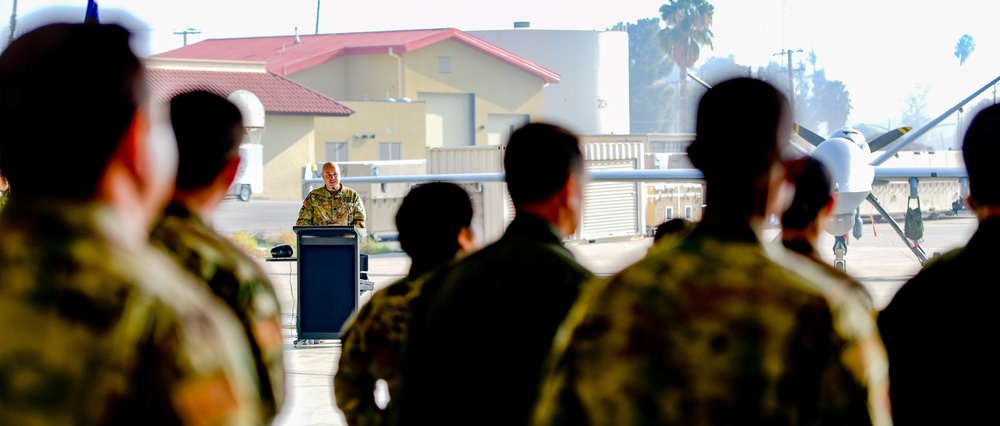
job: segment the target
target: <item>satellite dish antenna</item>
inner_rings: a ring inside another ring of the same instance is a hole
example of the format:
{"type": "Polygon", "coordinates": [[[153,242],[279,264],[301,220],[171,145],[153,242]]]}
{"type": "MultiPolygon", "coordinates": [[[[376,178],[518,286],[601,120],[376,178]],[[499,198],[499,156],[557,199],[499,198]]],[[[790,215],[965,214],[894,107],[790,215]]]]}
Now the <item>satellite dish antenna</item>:
{"type": "Polygon", "coordinates": [[[263,105],[257,96],[251,92],[246,90],[237,90],[230,94],[227,99],[238,107],[242,114],[244,127],[253,128],[261,128],[265,127],[265,110],[263,105]]]}

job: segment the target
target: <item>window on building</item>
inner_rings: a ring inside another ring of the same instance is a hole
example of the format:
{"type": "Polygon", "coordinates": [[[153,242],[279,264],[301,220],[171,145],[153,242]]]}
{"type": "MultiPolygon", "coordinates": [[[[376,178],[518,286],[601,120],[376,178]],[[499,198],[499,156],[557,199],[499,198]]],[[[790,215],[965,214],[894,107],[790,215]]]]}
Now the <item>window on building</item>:
{"type": "Polygon", "coordinates": [[[669,220],[673,219],[673,207],[665,207],[664,216],[664,220],[669,220]]]}
{"type": "Polygon", "coordinates": [[[325,142],[325,149],[326,161],[341,162],[349,161],[349,154],[348,143],[344,142],[325,142]]]}
{"type": "Polygon", "coordinates": [[[379,142],[379,161],[397,160],[402,160],[401,149],[401,142],[379,142]]]}
{"type": "Polygon", "coordinates": [[[438,56],[438,73],[450,74],[452,71],[452,57],[448,56],[438,56]]]}
{"type": "Polygon", "coordinates": [[[685,206],[685,214],[684,212],[685,219],[689,220],[689,221],[694,219],[692,219],[693,211],[693,207],[691,206],[685,206]]]}

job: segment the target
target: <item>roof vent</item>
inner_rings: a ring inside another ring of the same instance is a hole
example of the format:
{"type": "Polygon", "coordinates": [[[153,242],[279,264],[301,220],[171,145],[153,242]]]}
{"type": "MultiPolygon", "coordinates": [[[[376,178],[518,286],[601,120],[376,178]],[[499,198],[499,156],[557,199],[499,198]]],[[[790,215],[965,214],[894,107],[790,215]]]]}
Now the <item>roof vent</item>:
{"type": "Polygon", "coordinates": [[[295,35],[294,40],[294,44],[298,44],[301,42],[298,31],[298,27],[296,25],[294,28],[294,33],[295,35]]]}

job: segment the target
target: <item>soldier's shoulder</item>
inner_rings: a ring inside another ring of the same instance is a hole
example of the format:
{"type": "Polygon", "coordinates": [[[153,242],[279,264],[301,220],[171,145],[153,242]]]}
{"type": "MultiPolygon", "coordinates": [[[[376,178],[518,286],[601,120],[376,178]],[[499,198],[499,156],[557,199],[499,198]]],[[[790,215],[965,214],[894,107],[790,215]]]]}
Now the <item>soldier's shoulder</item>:
{"type": "Polygon", "coordinates": [[[344,193],[344,195],[353,197],[358,195],[358,192],[352,188],[346,186],[342,186],[342,190],[344,193]]]}

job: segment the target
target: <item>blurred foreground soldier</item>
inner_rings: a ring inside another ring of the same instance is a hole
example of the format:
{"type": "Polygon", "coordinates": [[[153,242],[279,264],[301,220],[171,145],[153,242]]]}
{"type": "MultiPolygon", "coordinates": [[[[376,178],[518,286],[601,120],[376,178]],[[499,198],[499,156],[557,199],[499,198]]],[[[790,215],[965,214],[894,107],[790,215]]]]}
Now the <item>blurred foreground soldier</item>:
{"type": "Polygon", "coordinates": [[[352,226],[356,228],[365,228],[366,212],[359,194],[354,190],[343,185],[340,181],[341,170],[338,164],[331,162],[326,162],[322,168],[322,175],[325,185],[308,193],[299,212],[296,226],[352,226]]]}
{"type": "Polygon", "coordinates": [[[17,37],[0,55],[0,153],[0,168],[18,190],[0,219],[0,350],[0,425],[262,425],[256,408],[257,392],[250,349],[236,318],[193,277],[148,243],[150,226],[167,201],[176,168],[176,146],[147,103],[141,61],[129,50],[129,33],[121,26],[92,24],[50,24],[17,37]],[[71,178],[62,173],[41,173],[55,158],[72,159],[71,178]]]}
{"type": "MultiPolygon", "coordinates": [[[[880,361],[884,375],[884,350],[875,333],[874,319],[858,300],[817,290],[818,286],[773,261],[759,239],[768,216],[784,208],[781,195],[785,171],[778,152],[788,140],[792,123],[787,101],[779,91],[763,81],[741,78],[718,83],[703,96],[698,107],[696,140],[687,148],[692,163],[705,174],[707,203],[703,217],[686,236],[662,242],[643,259],[610,278],[585,289],[557,336],[532,423],[539,425],[730,425],[889,424],[886,404],[871,405],[867,378],[876,374],[871,363],[880,361]]],[[[828,280],[822,284],[843,289],[828,280]]]]}
{"type": "Polygon", "coordinates": [[[404,199],[396,215],[396,222],[401,247],[411,258],[411,267],[406,277],[373,294],[369,302],[361,308],[357,317],[347,326],[342,339],[342,348],[337,371],[334,380],[334,390],[337,404],[344,414],[349,426],[386,424],[393,401],[383,411],[376,403],[374,395],[377,380],[386,380],[390,398],[398,394],[400,359],[410,311],[408,306],[419,293],[423,283],[422,276],[475,249],[476,245],[471,228],[473,209],[468,192],[453,183],[435,182],[412,188],[404,199]]]}
{"type": "Polygon", "coordinates": [[[812,156],[804,156],[788,163],[788,175],[795,188],[794,198],[789,206],[781,216],[781,241],[783,246],[806,257],[832,277],[845,283],[858,293],[869,309],[875,312],[871,295],[863,285],[840,269],[836,268],[822,259],[816,249],[820,237],[828,228],[835,201],[833,194],[835,184],[829,171],[824,164],[812,156]]]}
{"type": "Polygon", "coordinates": [[[657,226],[656,230],[654,233],[654,243],[658,243],[668,237],[682,236],[693,227],[693,223],[690,221],[683,218],[676,218],[665,221],[657,226]]]}
{"type": "Polygon", "coordinates": [[[584,165],[577,137],[564,129],[543,123],[531,123],[515,131],[510,138],[504,160],[508,189],[516,211],[515,217],[500,240],[465,258],[425,283],[421,293],[414,302],[402,367],[402,394],[396,409],[401,425],[441,424],[522,425],[527,423],[537,392],[539,372],[556,330],[585,282],[593,275],[576,262],[571,252],[564,247],[561,239],[576,232],[582,213],[584,165]]]}
{"type": "Polygon", "coordinates": [[[174,256],[187,269],[203,280],[211,291],[226,303],[240,320],[253,352],[260,388],[261,414],[268,423],[276,416],[285,399],[285,372],[283,362],[283,340],[280,323],[281,313],[276,294],[268,277],[257,263],[212,229],[209,222],[213,211],[225,197],[237,173],[241,159],[237,153],[244,130],[239,109],[225,98],[205,91],[192,91],[178,95],[170,100],[170,114],[179,152],[178,172],[173,198],[151,233],[153,242],[174,256]]]}
{"type": "Polygon", "coordinates": [[[933,424],[986,424],[995,421],[996,383],[1000,382],[1000,354],[991,338],[996,322],[995,305],[1000,292],[995,283],[997,257],[1000,252],[997,242],[1000,237],[1000,173],[995,164],[1000,155],[1000,105],[994,105],[984,109],[975,116],[965,134],[962,154],[968,173],[970,193],[967,202],[979,219],[978,228],[966,245],[934,258],[915,276],[902,286],[878,316],[878,322],[890,359],[890,393],[896,425],[933,424]]]}
{"type": "Polygon", "coordinates": [[[0,212],[5,207],[9,200],[9,194],[10,190],[8,181],[4,175],[0,174],[0,212]]]}

